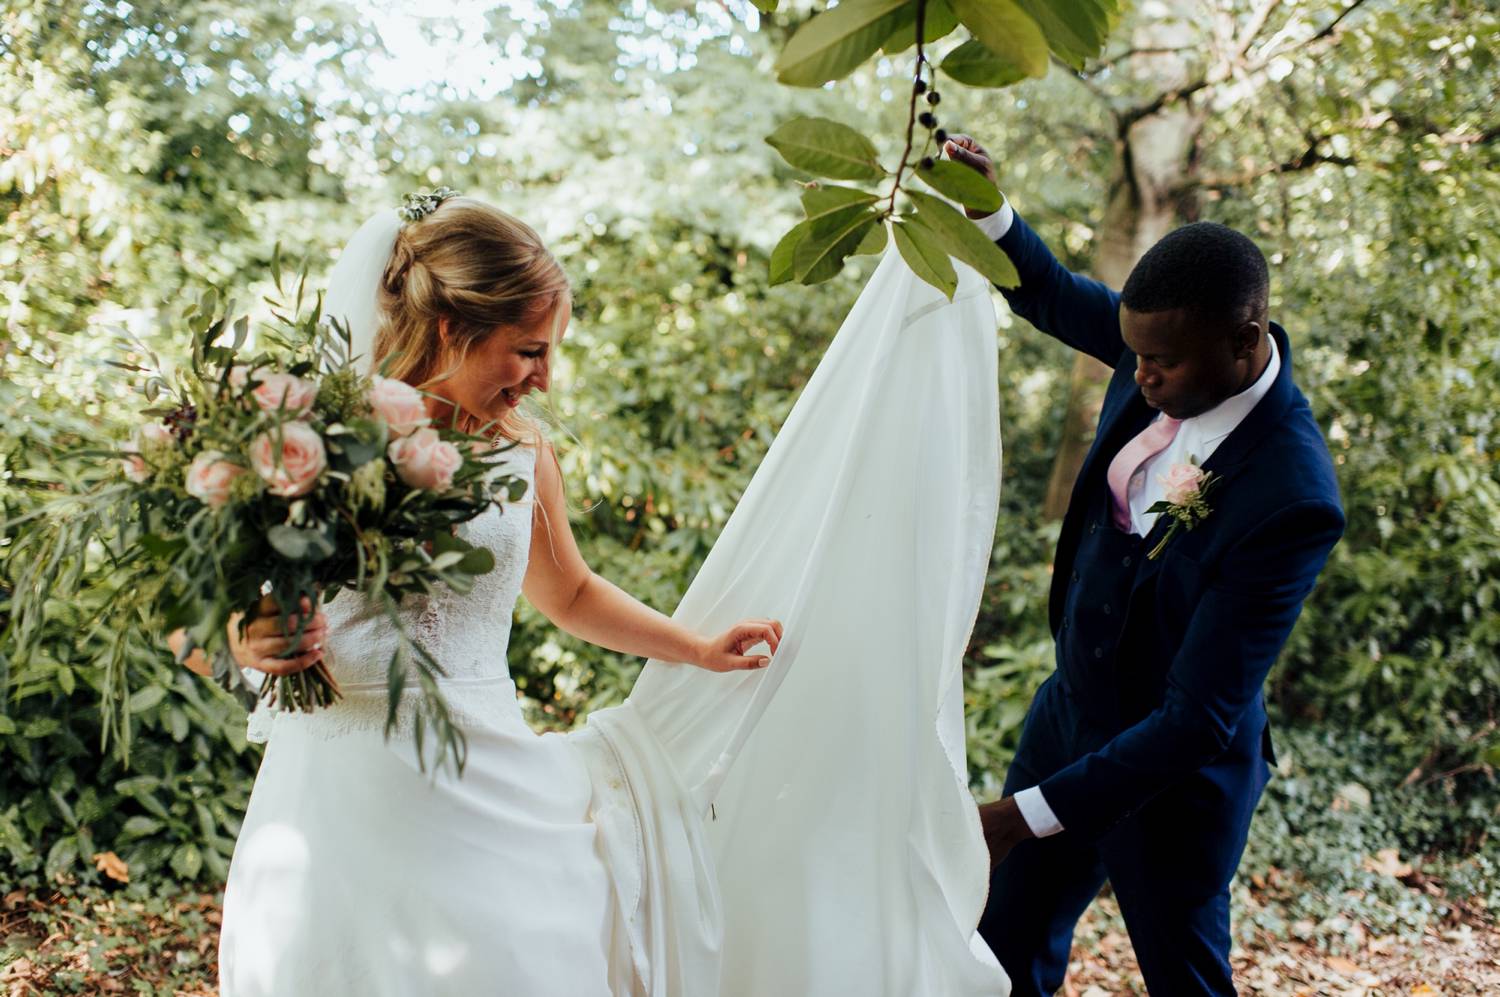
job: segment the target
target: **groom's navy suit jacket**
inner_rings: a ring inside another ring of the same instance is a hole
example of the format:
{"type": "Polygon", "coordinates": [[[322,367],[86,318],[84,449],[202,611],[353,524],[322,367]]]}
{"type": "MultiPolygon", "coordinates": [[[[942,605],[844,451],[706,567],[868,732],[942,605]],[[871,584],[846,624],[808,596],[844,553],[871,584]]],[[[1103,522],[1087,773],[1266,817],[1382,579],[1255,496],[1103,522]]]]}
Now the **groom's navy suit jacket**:
{"type": "MultiPolygon", "coordinates": [[[[1066,831],[1095,837],[1189,775],[1209,778],[1229,806],[1253,808],[1265,783],[1271,751],[1261,688],[1345,523],[1332,461],[1306,400],[1294,382],[1293,350],[1283,329],[1270,324],[1281,359],[1279,374],[1267,393],[1203,465],[1221,479],[1207,497],[1211,512],[1193,531],[1179,530],[1157,560],[1145,555],[1164,535],[1170,517],[1160,516],[1147,538],[1129,536],[1111,525],[1106,470],[1112,458],[1157,415],[1144,401],[1134,380],[1137,359],[1121,339],[1118,292],[1065,269],[1019,216],[998,243],[1016,265],[1022,284],[1003,293],[1014,311],[1051,336],[1113,367],[1095,438],[1076,482],[1059,537],[1050,597],[1049,618],[1057,646],[1058,679],[1086,725],[1098,732],[1088,750],[1039,782],[1043,795],[1066,831]]],[[[1231,870],[1242,841],[1225,843],[1231,870]]]]}

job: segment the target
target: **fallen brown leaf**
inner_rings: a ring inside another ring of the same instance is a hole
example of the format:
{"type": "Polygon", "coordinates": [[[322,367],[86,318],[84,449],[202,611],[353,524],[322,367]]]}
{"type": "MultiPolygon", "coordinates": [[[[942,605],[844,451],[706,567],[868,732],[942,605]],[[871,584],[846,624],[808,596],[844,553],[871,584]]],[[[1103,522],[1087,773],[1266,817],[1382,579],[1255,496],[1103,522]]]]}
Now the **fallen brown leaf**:
{"type": "Polygon", "coordinates": [[[120,883],[129,883],[129,869],[127,864],[112,851],[107,851],[94,854],[93,859],[96,869],[108,877],[120,883]]]}

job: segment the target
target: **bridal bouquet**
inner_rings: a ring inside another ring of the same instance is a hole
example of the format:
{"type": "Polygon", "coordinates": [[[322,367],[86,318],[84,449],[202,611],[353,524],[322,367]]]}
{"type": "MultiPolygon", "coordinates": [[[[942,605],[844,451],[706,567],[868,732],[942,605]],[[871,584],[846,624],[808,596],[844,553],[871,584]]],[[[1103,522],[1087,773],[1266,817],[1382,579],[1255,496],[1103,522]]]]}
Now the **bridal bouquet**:
{"type": "MultiPolygon", "coordinates": [[[[119,464],[83,493],[61,497],[39,512],[55,558],[42,558],[17,587],[16,612],[35,615],[61,578],[46,576],[46,562],[85,561],[88,546],[102,541],[120,577],[113,626],[151,634],[183,627],[188,636],[178,660],[200,647],[213,663],[215,679],[253,706],[256,694],[283,710],[312,711],[332,704],[340,693],[324,666],[265,681],[255,694],[229,655],[227,629],[234,614],[243,612],[242,628],[264,595],[281,608],[284,624],[297,613],[296,638],[309,622],[297,609],[305,597],[314,605],[346,589],[381,604],[402,638],[389,665],[388,734],[410,674],[416,676],[422,693],[415,725],[420,744],[427,730],[436,735],[441,759],[462,768],[466,746],[437,685],[442,666],[405,632],[396,610],[402,597],[446,587],[463,592],[494,565],[492,554],[457,537],[455,526],[524,491],[524,481],[504,473],[504,457],[486,438],[431,424],[420,392],[402,382],[363,372],[350,361],[348,331],[312,312],[295,320],[281,317],[265,338],[270,349],[244,353],[249,321],[216,314],[217,295],[212,292],[182,317],[194,341],[189,368],[171,374],[143,347],[153,364],[115,363],[144,381],[145,407],[131,440],[116,449],[90,448],[89,453],[119,464]]],[[[104,693],[106,711],[123,740],[129,696],[123,661],[112,665],[104,693]]]]}

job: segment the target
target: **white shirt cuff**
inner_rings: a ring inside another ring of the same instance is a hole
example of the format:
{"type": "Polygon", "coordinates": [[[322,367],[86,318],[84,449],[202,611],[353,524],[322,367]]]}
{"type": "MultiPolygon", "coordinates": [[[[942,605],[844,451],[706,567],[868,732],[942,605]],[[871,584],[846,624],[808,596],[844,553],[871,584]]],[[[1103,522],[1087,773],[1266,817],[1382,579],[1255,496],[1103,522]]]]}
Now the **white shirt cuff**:
{"type": "Polygon", "coordinates": [[[1014,217],[1014,212],[1008,200],[1004,199],[1002,194],[1002,206],[999,210],[981,218],[974,219],[974,223],[992,242],[997,241],[1007,233],[1013,223],[1014,217]]]}
{"type": "Polygon", "coordinates": [[[1059,833],[1064,829],[1045,799],[1039,787],[1031,787],[1013,794],[1016,804],[1032,833],[1039,838],[1047,837],[1059,833]]]}

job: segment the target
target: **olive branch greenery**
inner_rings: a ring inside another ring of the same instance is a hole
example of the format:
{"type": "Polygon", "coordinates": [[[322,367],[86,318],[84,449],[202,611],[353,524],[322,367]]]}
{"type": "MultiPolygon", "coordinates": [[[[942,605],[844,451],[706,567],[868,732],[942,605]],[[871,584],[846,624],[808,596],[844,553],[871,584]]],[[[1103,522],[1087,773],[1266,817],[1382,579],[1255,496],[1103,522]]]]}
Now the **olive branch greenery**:
{"type": "Polygon", "coordinates": [[[174,369],[141,341],[122,333],[127,358],[108,363],[126,374],[144,402],[142,416],[170,429],[172,441],[131,447],[104,438],[58,449],[51,486],[35,507],[4,521],[12,586],[3,637],[10,658],[24,662],[41,653],[48,619],[101,583],[117,593],[81,641],[103,637],[108,643],[100,687],[102,748],[113,747],[128,764],[132,715],[139,710],[131,686],[142,648],[165,648],[164,633],[181,629],[178,663],[200,648],[211,663],[214,681],[250,709],[262,698],[284,710],[313,711],[331,706],[339,696],[332,677],[315,669],[267,680],[254,691],[229,653],[228,631],[237,612],[242,635],[261,596],[270,595],[295,646],[309,623],[299,604],[331,600],[344,589],[371,599],[392,623],[398,641],[388,663],[386,735],[390,737],[409,698],[420,767],[427,769],[431,734],[436,765],[462,773],[468,746],[439,686],[445,668],[407,632],[398,612],[403,597],[471,589],[475,577],[494,568],[493,554],[455,535],[455,526],[524,493],[524,481],[503,471],[503,451],[490,450],[487,435],[439,426],[441,438],[468,453],[446,489],[435,491],[405,485],[385,459],[390,429],[369,410],[370,377],[352,367],[348,328],[321,315],[321,295],[307,297],[305,263],[285,290],[279,250],[271,262],[278,299],[268,299],[273,319],[261,337],[266,349],[245,355],[250,323],[212,287],[174,317],[191,343],[186,368],[174,369]],[[244,462],[249,440],[294,420],[284,401],[274,412],[259,411],[247,400],[260,369],[318,378],[317,402],[308,417],[327,450],[327,465],[312,492],[289,498],[270,494],[250,469],[234,478],[222,507],[212,506],[185,490],[185,472],[195,451],[244,462]],[[134,458],[150,470],[139,482],[121,475],[121,461],[134,458]],[[230,383],[238,369],[248,379],[238,390],[230,383]],[[418,695],[403,697],[412,682],[418,695]]]}

